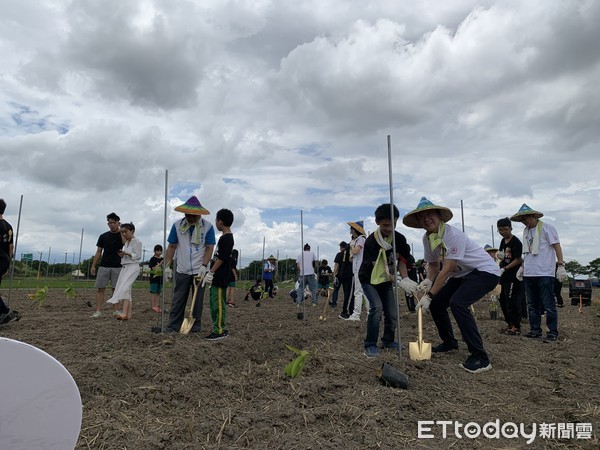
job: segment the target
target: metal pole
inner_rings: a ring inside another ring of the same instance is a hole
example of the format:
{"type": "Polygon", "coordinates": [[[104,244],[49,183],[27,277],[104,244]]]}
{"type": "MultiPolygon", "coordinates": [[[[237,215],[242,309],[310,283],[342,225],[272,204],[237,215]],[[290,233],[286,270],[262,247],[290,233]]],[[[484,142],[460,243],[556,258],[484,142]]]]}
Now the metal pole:
{"type": "MultiPolygon", "coordinates": [[[[163,230],[163,250],[166,255],[167,247],[167,243],[166,239],[167,233],[167,218],[168,214],[167,210],[168,204],[168,170],[165,170],[165,178],[164,201],[164,207],[163,230]]],[[[161,308],[160,323],[160,332],[162,333],[164,330],[164,320],[165,298],[165,292],[166,284],[168,279],[167,274],[167,267],[163,264],[163,288],[161,292],[161,303],[160,310],[161,308]]],[[[172,279],[174,285],[174,273],[172,279]]]]}
{"type": "Polygon", "coordinates": [[[300,269],[299,274],[302,278],[301,288],[302,287],[301,293],[302,297],[297,299],[298,300],[302,301],[303,309],[303,320],[306,321],[306,303],[304,297],[305,284],[304,263],[304,249],[303,226],[303,212],[301,209],[301,271],[300,269]]]}
{"type": "Polygon", "coordinates": [[[40,276],[41,266],[41,262],[43,253],[41,250],[39,253],[38,269],[37,274],[37,278],[39,281],[40,276]]]}
{"type": "Polygon", "coordinates": [[[462,228],[463,234],[465,230],[464,219],[463,201],[461,198],[461,216],[462,228]]]}
{"type": "Polygon", "coordinates": [[[390,215],[392,223],[394,226],[392,231],[393,271],[394,269],[393,284],[395,298],[397,317],[398,350],[399,357],[402,357],[402,349],[400,331],[401,331],[400,324],[400,319],[399,296],[396,280],[398,269],[395,229],[395,221],[393,197],[392,163],[391,152],[391,136],[387,135],[388,155],[389,182],[390,198],[390,215]]]}
{"type": "Polygon", "coordinates": [[[492,241],[492,247],[495,247],[494,236],[494,227],[495,226],[491,225],[491,229],[492,241]]]}
{"type": "Polygon", "coordinates": [[[48,278],[50,262],[51,245],[49,248],[48,254],[47,267],[46,274],[46,278],[48,278]]]}
{"type": "Polygon", "coordinates": [[[21,215],[23,200],[23,195],[21,195],[18,215],[18,219],[15,237],[14,240],[13,254],[11,260],[11,265],[9,281],[9,288],[7,300],[7,305],[10,309],[10,302],[12,289],[12,285],[14,274],[14,268],[15,256],[17,253],[17,247],[20,227],[21,215]]]}
{"type": "Polygon", "coordinates": [[[81,264],[82,249],[84,234],[84,228],[82,228],[81,234],[80,245],[78,262],[77,271],[77,278],[78,280],[81,272],[81,270],[80,272],[81,264]]]}

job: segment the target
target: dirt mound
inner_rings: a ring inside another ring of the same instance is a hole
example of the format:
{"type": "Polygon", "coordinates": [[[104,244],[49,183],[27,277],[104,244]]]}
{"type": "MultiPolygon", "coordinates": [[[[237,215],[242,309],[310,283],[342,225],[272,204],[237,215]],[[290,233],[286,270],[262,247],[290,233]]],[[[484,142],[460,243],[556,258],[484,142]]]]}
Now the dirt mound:
{"type": "MultiPolygon", "coordinates": [[[[148,294],[135,291],[132,321],[122,322],[113,319],[107,307],[101,319],[90,319],[92,309],[79,299],[67,300],[62,290],[50,291],[43,306],[33,306],[25,291],[12,291],[11,306],[23,312],[23,320],[0,327],[0,335],[35,345],[58,359],[70,371],[79,387],[83,403],[83,424],[77,448],[135,449],[266,448],[470,448],[599,448],[600,405],[599,314],[598,302],[580,313],[574,305],[559,309],[560,341],[552,343],[499,334],[503,322],[490,320],[486,302],[475,305],[478,323],[494,369],[474,376],[458,367],[468,356],[463,342],[457,352],[434,356],[430,361],[415,362],[385,350],[378,358],[368,359],[362,354],[366,313],[361,322],[342,321],[332,309],[326,322],[317,319],[323,310],[307,306],[306,321],[296,320],[296,307],[285,296],[263,302],[259,309],[239,293],[236,308],[226,310],[230,337],[214,343],[203,339],[210,331],[210,315],[206,304],[202,322],[203,332],[186,335],[153,334],[150,329],[158,324],[158,315],[150,310],[148,294]],[[442,425],[431,425],[432,439],[418,439],[418,421],[446,421],[484,425],[489,422],[525,424],[530,432],[532,425],[557,424],[551,439],[538,436],[530,446],[523,437],[510,439],[470,438],[449,428],[444,440],[442,425]],[[386,387],[377,380],[377,371],[385,361],[407,374],[411,382],[408,391],[386,387]],[[295,357],[284,344],[311,351],[300,377],[289,379],[282,368],[295,357]],[[591,439],[586,438],[584,423],[592,424],[591,439]]],[[[416,339],[416,314],[404,315],[401,321],[403,344],[416,339]]],[[[425,341],[437,343],[437,333],[429,315],[425,315],[425,341]]],[[[93,304],[94,290],[81,292],[93,304]]]]}

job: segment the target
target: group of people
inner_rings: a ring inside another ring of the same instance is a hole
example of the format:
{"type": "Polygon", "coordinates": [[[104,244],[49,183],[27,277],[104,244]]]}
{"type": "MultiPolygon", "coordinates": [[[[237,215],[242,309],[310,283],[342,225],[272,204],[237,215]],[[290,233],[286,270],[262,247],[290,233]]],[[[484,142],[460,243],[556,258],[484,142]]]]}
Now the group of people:
{"type": "MultiPolygon", "coordinates": [[[[435,353],[448,352],[459,348],[447,309],[451,310],[470,355],[461,367],[475,374],[492,368],[470,306],[501,284],[500,302],[507,325],[503,332],[512,336],[521,334],[521,318],[528,316],[530,331],[524,336],[534,339],[542,337],[541,317],[545,314],[547,331],[544,341],[550,342],[558,340],[558,317],[554,294],[555,280],[563,281],[567,278],[559,236],[554,226],[541,220],[543,214],[524,204],[515,215],[498,220],[497,229],[502,238],[495,258],[490,258],[483,247],[479,246],[462,231],[447,223],[454,216],[449,208],[436,205],[423,196],[415,209],[405,215],[401,221],[408,227],[423,229],[424,265],[417,270],[405,236],[395,230],[400,211],[394,205],[382,204],[374,212],[377,229],[367,237],[361,221],[349,222],[351,239],[349,243],[341,242],[331,270],[326,261],[319,263],[307,243],[297,259],[299,273],[296,302],[299,307],[305,299],[305,287],[313,305],[317,305],[317,289],[328,289],[330,276],[334,279],[330,305],[336,307],[340,287],[345,291],[340,318],[359,321],[365,298],[368,302],[367,330],[364,342],[365,354],[369,357],[377,356],[380,324],[383,318],[382,348],[398,349],[395,333],[398,318],[393,289],[394,283],[404,290],[408,299],[417,293],[421,295],[414,308],[430,311],[442,342],[432,348],[435,353]],[[512,221],[524,224],[522,241],[512,233],[512,221]],[[522,308],[523,298],[527,300],[527,312],[522,308]]],[[[200,332],[204,290],[210,288],[210,310],[213,327],[206,339],[217,340],[227,337],[226,305],[235,306],[234,295],[237,258],[231,226],[235,217],[229,209],[221,209],[216,213],[215,227],[202,216],[210,214],[194,195],[174,209],[185,216],[171,225],[164,259],[162,246],[156,245],[150,263],[150,287],[152,310],[160,312],[159,297],[162,287],[162,270],[176,260],[173,298],[166,332],[178,332],[181,328],[190,291],[196,289],[196,300],[191,314],[195,320],[190,333],[200,332]],[[217,243],[214,227],[222,233],[217,243]]],[[[101,317],[105,291],[109,283],[115,288],[109,302],[114,305],[114,316],[121,320],[130,320],[132,313],[132,285],[139,275],[143,244],[135,237],[134,223],[121,223],[118,215],[112,213],[107,216],[108,231],[100,235],[90,271],[96,278],[96,311],[92,317],[101,317]]],[[[2,218],[7,203],[0,199],[0,283],[10,264],[14,251],[12,227],[2,218]]],[[[271,255],[263,265],[264,295],[272,297],[275,259],[271,255]]],[[[0,296],[0,324],[19,319],[21,314],[9,309],[0,296]]]]}
{"type": "MultiPolygon", "coordinates": [[[[195,289],[196,300],[191,314],[194,320],[190,333],[200,332],[205,289],[210,289],[210,310],[213,327],[206,339],[215,340],[226,338],[228,334],[226,323],[226,307],[228,303],[235,305],[232,287],[236,278],[236,254],[231,226],[234,220],[233,212],[224,208],[217,212],[214,226],[202,216],[210,214],[208,210],[202,206],[197,197],[192,196],[183,204],[176,207],[175,211],[182,212],[184,217],[172,224],[167,240],[168,246],[163,259],[162,255],[163,249],[159,244],[154,247],[154,254],[149,263],[151,272],[150,283],[151,304],[154,311],[160,313],[159,298],[162,289],[163,269],[175,262],[173,298],[166,331],[170,333],[179,332],[183,323],[190,290],[195,289]],[[218,243],[215,235],[215,226],[221,233],[218,243]]],[[[97,250],[92,263],[91,274],[96,276],[96,311],[91,317],[96,318],[103,316],[101,310],[104,299],[105,290],[109,283],[114,287],[113,294],[107,302],[115,305],[113,314],[120,320],[130,320],[132,311],[132,286],[139,274],[142,255],[142,243],[134,236],[135,226],[131,223],[121,224],[120,219],[114,212],[107,216],[109,231],[99,236],[97,250]]]]}
{"type": "MultiPolygon", "coordinates": [[[[423,229],[424,262],[417,270],[405,236],[395,230],[399,214],[397,208],[388,204],[380,205],[375,212],[376,230],[366,238],[361,222],[349,222],[351,229],[351,243],[341,242],[334,266],[334,293],[331,304],[337,305],[337,292],[341,286],[344,290],[344,303],[340,317],[348,320],[355,314],[359,321],[363,295],[368,301],[367,333],[364,342],[365,355],[369,357],[377,356],[380,348],[398,348],[395,333],[398,318],[392,283],[405,290],[407,301],[416,294],[420,297],[414,308],[430,311],[441,341],[431,349],[436,353],[444,353],[458,349],[459,344],[453,330],[448,309],[452,312],[470,356],[460,366],[473,374],[492,369],[471,306],[500,284],[501,290],[500,301],[507,325],[503,332],[513,335],[520,335],[521,317],[529,317],[530,331],[524,336],[533,339],[542,337],[541,316],[545,314],[547,331],[544,341],[551,342],[558,340],[558,323],[554,291],[555,278],[562,282],[567,278],[562,250],[556,229],[550,224],[539,220],[544,215],[525,204],[510,218],[503,218],[497,221],[498,232],[502,237],[496,258],[490,258],[485,249],[473,241],[462,231],[447,223],[454,215],[449,208],[436,205],[423,196],[416,208],[402,217],[403,224],[409,227],[423,229]],[[512,232],[512,222],[524,223],[523,238],[524,246],[512,232]],[[395,239],[396,257],[396,273],[392,268],[392,235],[395,239]],[[384,331],[378,348],[380,322],[383,318],[384,331]],[[525,297],[527,302],[527,312],[521,307],[525,297]]],[[[302,260],[312,260],[306,249],[302,260]]],[[[310,278],[306,282],[310,287],[310,278]]]]}
{"type": "Polygon", "coordinates": [[[502,239],[498,253],[499,264],[487,255],[484,249],[467,237],[465,233],[446,223],[452,218],[451,209],[435,205],[423,197],[416,209],[404,215],[403,222],[406,226],[423,229],[424,260],[428,265],[427,276],[416,288],[424,294],[417,304],[417,308],[429,309],[442,341],[431,350],[438,353],[458,349],[458,342],[454,335],[448,312],[450,308],[471,355],[460,365],[469,372],[475,373],[491,370],[491,365],[470,306],[482,298],[500,283],[501,289],[500,300],[508,326],[508,334],[520,334],[521,308],[521,291],[519,283],[523,282],[524,292],[527,301],[530,330],[525,336],[534,339],[542,337],[541,316],[545,312],[547,332],[544,341],[551,342],[558,340],[558,318],[554,296],[555,277],[561,282],[567,278],[562,251],[557,231],[551,224],[541,221],[542,213],[531,208],[525,204],[512,217],[500,219],[497,224],[502,239]],[[523,238],[524,246],[512,233],[512,222],[524,223],[523,238]]]}

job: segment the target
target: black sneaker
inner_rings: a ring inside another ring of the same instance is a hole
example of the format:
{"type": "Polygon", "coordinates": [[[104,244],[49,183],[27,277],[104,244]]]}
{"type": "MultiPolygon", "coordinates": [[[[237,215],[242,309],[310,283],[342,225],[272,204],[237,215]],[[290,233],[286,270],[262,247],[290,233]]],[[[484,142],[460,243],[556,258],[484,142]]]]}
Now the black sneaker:
{"type": "Polygon", "coordinates": [[[477,373],[484,372],[492,369],[492,367],[488,360],[484,360],[471,354],[464,363],[460,364],[463,369],[471,373],[477,373]]]}
{"type": "Polygon", "coordinates": [[[350,317],[348,313],[346,313],[342,312],[339,316],[339,318],[346,320],[350,317]]]}
{"type": "Polygon", "coordinates": [[[214,341],[224,339],[228,337],[228,332],[226,331],[222,332],[224,333],[219,334],[214,332],[205,337],[206,340],[214,341]]]}
{"type": "Polygon", "coordinates": [[[432,352],[435,353],[439,353],[452,351],[458,349],[458,344],[457,342],[451,343],[442,342],[442,343],[432,347],[432,352]]]}
{"type": "Polygon", "coordinates": [[[543,340],[543,342],[547,342],[545,343],[551,342],[555,342],[558,340],[558,336],[557,336],[553,334],[547,334],[547,335],[543,340]]]}
{"type": "Polygon", "coordinates": [[[533,332],[531,331],[523,335],[527,338],[536,339],[541,337],[542,336],[541,333],[533,332]]]}

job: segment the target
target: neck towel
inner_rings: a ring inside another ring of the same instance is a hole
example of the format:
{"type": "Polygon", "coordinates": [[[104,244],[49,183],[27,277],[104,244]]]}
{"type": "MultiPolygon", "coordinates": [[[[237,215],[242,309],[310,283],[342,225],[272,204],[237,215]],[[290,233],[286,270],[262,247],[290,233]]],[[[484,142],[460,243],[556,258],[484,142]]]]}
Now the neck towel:
{"type": "Polygon", "coordinates": [[[526,227],[523,232],[523,242],[527,242],[527,249],[523,248],[523,253],[529,253],[533,255],[539,255],[540,237],[542,229],[543,223],[541,220],[538,220],[536,225],[535,230],[526,227]]]}
{"type": "Polygon", "coordinates": [[[441,260],[443,260],[445,256],[446,252],[446,246],[442,240],[445,229],[445,222],[440,220],[437,233],[431,233],[427,236],[431,250],[435,252],[435,249],[441,245],[441,260]]]}
{"type": "Polygon", "coordinates": [[[375,285],[390,281],[390,275],[387,260],[386,252],[392,249],[392,245],[391,245],[393,233],[388,237],[384,238],[381,234],[379,228],[377,228],[374,233],[375,238],[380,247],[379,253],[371,274],[371,284],[375,285]]]}
{"type": "Polygon", "coordinates": [[[191,243],[198,246],[201,242],[201,224],[202,218],[195,224],[191,224],[184,218],[181,222],[179,227],[179,231],[183,234],[191,230],[191,243]]]}

